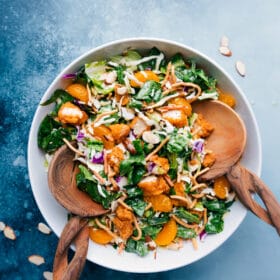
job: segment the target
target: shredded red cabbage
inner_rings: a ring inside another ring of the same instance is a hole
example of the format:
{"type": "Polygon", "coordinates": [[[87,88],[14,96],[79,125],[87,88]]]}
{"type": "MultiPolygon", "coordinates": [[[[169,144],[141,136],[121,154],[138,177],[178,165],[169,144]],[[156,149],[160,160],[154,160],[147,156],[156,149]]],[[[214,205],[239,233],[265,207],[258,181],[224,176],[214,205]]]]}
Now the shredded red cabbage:
{"type": "Polygon", "coordinates": [[[79,126],[75,127],[77,128],[77,133],[76,138],[78,142],[80,142],[84,139],[85,135],[83,132],[82,133],[79,126]]]}
{"type": "Polygon", "coordinates": [[[156,165],[154,162],[148,162],[147,165],[147,169],[149,173],[151,173],[156,165]]]}
{"type": "Polygon", "coordinates": [[[92,163],[99,164],[103,164],[104,162],[104,151],[100,152],[99,152],[94,155],[92,159],[92,163]]]}
{"type": "Polygon", "coordinates": [[[62,77],[62,79],[71,79],[76,78],[77,74],[75,73],[71,73],[67,74],[64,74],[62,77]]]}
{"type": "Polygon", "coordinates": [[[203,140],[199,139],[197,140],[195,140],[193,144],[193,151],[198,152],[196,153],[201,153],[203,150],[204,144],[203,140]]]}
{"type": "Polygon", "coordinates": [[[130,141],[132,141],[136,140],[136,136],[134,132],[132,131],[134,130],[131,130],[128,137],[130,141]]]}
{"type": "Polygon", "coordinates": [[[115,176],[115,180],[117,183],[121,183],[120,182],[122,178],[122,176],[117,176],[116,178],[115,176]]]}
{"type": "Polygon", "coordinates": [[[199,235],[200,240],[203,242],[205,239],[207,235],[207,234],[204,229],[199,235]]]}

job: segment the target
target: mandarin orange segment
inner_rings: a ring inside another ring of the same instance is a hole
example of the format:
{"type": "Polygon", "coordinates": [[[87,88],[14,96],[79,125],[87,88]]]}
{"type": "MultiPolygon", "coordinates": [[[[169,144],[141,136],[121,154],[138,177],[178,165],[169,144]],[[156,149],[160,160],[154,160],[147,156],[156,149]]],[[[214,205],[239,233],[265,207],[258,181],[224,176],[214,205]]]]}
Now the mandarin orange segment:
{"type": "Polygon", "coordinates": [[[155,239],[156,244],[160,246],[166,246],[170,244],[175,238],[177,233],[177,226],[176,222],[172,219],[171,219],[164,225],[162,229],[158,234],[155,239]]]}
{"type": "Polygon", "coordinates": [[[159,195],[151,196],[147,196],[143,199],[147,202],[149,202],[151,203],[154,210],[157,211],[164,212],[168,212],[172,211],[172,204],[171,200],[167,195],[161,194],[159,195]]]}
{"type": "Polygon", "coordinates": [[[80,84],[75,83],[70,85],[66,88],[66,90],[69,94],[75,98],[80,100],[86,103],[87,103],[89,99],[88,92],[85,86],[84,86],[80,84]]]}
{"type": "Polygon", "coordinates": [[[110,243],[113,239],[113,237],[104,230],[102,229],[96,229],[91,227],[89,231],[90,239],[93,241],[98,244],[104,245],[110,243]]]}
{"type": "MultiPolygon", "coordinates": [[[[135,79],[139,81],[139,82],[146,83],[144,82],[152,80],[158,82],[159,82],[159,78],[153,71],[149,70],[144,70],[146,71],[140,71],[135,73],[134,75],[135,79]]],[[[130,84],[133,87],[140,87],[140,84],[136,82],[138,81],[132,80],[131,79],[130,84]]]]}
{"type": "Polygon", "coordinates": [[[218,100],[226,104],[232,108],[234,108],[236,104],[236,101],[234,97],[233,96],[233,95],[226,93],[221,93],[220,91],[219,95],[218,100]]]}
{"type": "Polygon", "coordinates": [[[221,199],[225,199],[227,197],[229,189],[230,189],[230,184],[228,180],[225,176],[221,176],[221,177],[215,179],[214,182],[214,191],[217,197],[221,199]]]}
{"type": "Polygon", "coordinates": [[[101,139],[104,145],[105,149],[111,149],[113,148],[115,144],[114,143],[114,139],[110,130],[110,129],[103,125],[96,127],[93,128],[94,136],[96,136],[101,139]]]}

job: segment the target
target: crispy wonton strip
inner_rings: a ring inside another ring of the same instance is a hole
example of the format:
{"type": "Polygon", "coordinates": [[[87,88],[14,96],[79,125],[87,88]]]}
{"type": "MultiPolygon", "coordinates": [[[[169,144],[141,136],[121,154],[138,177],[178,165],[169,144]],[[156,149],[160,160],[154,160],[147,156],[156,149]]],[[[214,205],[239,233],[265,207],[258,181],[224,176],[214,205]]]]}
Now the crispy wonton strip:
{"type": "Polygon", "coordinates": [[[136,229],[137,231],[137,236],[132,236],[132,239],[136,241],[141,239],[142,237],[142,231],[139,225],[135,216],[134,217],[134,222],[133,220],[136,229]]]}
{"type": "Polygon", "coordinates": [[[159,150],[169,141],[170,137],[171,136],[167,136],[151,153],[146,156],[146,161],[148,161],[151,157],[157,153],[158,153],[159,150]]]}
{"type": "Polygon", "coordinates": [[[179,224],[187,228],[194,229],[198,227],[198,225],[191,225],[178,218],[176,215],[173,214],[169,216],[171,217],[179,224]]]}
{"type": "Polygon", "coordinates": [[[191,239],[194,250],[198,250],[198,246],[197,239],[195,238],[193,238],[191,239]]]}
{"type": "Polygon", "coordinates": [[[170,198],[178,200],[186,203],[189,208],[191,208],[192,203],[193,203],[189,197],[187,196],[185,197],[177,195],[170,195],[170,198]]]}
{"type": "Polygon", "coordinates": [[[71,150],[77,154],[83,157],[85,156],[82,152],[77,149],[65,138],[63,138],[63,140],[70,150],[71,150]]]}
{"type": "Polygon", "coordinates": [[[98,227],[104,230],[115,239],[118,239],[118,236],[114,233],[106,226],[101,223],[97,217],[95,220],[94,220],[98,227]]]}
{"type": "Polygon", "coordinates": [[[189,82],[180,82],[172,84],[171,88],[163,92],[162,95],[165,96],[181,87],[188,87],[193,88],[197,90],[197,93],[195,97],[194,98],[196,99],[192,99],[191,102],[193,102],[195,100],[201,95],[202,91],[200,87],[196,84],[189,82]]]}
{"type": "Polygon", "coordinates": [[[96,117],[96,118],[93,123],[93,124],[97,123],[100,119],[104,117],[104,116],[111,115],[117,112],[117,110],[114,110],[110,111],[102,113],[96,117]]]}

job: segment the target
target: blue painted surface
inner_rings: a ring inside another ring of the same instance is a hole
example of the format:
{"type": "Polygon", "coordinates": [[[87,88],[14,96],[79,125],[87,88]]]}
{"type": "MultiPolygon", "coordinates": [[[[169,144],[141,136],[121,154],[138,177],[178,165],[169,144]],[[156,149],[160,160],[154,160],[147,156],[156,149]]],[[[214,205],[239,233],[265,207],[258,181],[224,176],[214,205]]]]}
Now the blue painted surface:
{"type": "MultiPolygon", "coordinates": [[[[38,222],[44,221],[33,199],[27,169],[27,148],[28,134],[33,115],[41,97],[51,82],[64,67],[83,52],[106,42],[127,37],[148,36],[174,40],[198,49],[215,60],[231,74],[244,91],[251,104],[259,125],[262,139],[263,157],[263,168],[262,177],[280,200],[279,146],[280,128],[279,92],[280,38],[279,33],[280,19],[279,14],[280,2],[276,0],[264,1],[213,1],[209,0],[193,1],[60,1],[8,1],[0,0],[0,7],[0,130],[1,134],[0,141],[0,219],[15,229],[17,237],[15,241],[8,240],[0,232],[0,279],[43,279],[42,272],[51,269],[57,239],[55,235],[45,236],[36,229],[38,222]],[[218,51],[219,41],[222,35],[228,35],[233,54],[231,58],[220,55],[218,51]],[[247,73],[246,78],[241,78],[235,71],[234,64],[239,59],[246,63],[247,73]],[[39,254],[45,257],[46,263],[38,267],[28,262],[27,257],[32,254],[39,254]]],[[[248,214],[245,220],[232,237],[213,253],[192,265],[168,272],[145,275],[146,279],[280,279],[280,245],[279,238],[274,230],[255,218],[252,214],[248,214]]],[[[91,263],[87,262],[81,279],[143,279],[143,275],[118,272],[103,268],[91,263]]]]}

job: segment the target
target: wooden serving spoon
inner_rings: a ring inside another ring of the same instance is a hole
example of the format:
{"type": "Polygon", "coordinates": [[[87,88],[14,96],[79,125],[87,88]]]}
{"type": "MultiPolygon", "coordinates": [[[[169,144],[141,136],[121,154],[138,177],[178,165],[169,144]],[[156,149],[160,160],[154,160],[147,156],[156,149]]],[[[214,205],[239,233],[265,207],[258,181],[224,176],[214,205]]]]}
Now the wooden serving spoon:
{"type": "Polygon", "coordinates": [[[48,181],[49,187],[53,195],[58,202],[71,213],[77,215],[71,218],[66,225],[61,235],[57,248],[54,261],[53,270],[53,280],[70,280],[78,279],[85,263],[88,249],[89,237],[89,230],[87,226],[87,217],[99,216],[108,212],[100,205],[94,202],[88,195],[77,188],[75,179],[78,169],[74,161],[74,153],[65,145],[56,151],[50,164],[48,172],[48,181]],[[76,250],[75,254],[70,263],[68,261],[68,251],[72,242],[75,244],[76,250]]]}
{"type": "Polygon", "coordinates": [[[193,111],[202,114],[206,120],[214,126],[214,130],[211,135],[207,138],[206,145],[206,149],[213,151],[216,159],[214,164],[210,168],[210,170],[200,176],[199,180],[203,181],[215,179],[225,174],[233,189],[236,193],[240,201],[259,218],[275,227],[280,236],[280,205],[270,189],[263,183],[259,177],[240,165],[239,161],[245,148],[246,142],[246,129],[242,120],[236,112],[224,103],[216,101],[193,102],[193,111]],[[259,205],[252,197],[252,193],[257,193],[265,205],[266,209],[259,205]]]}

